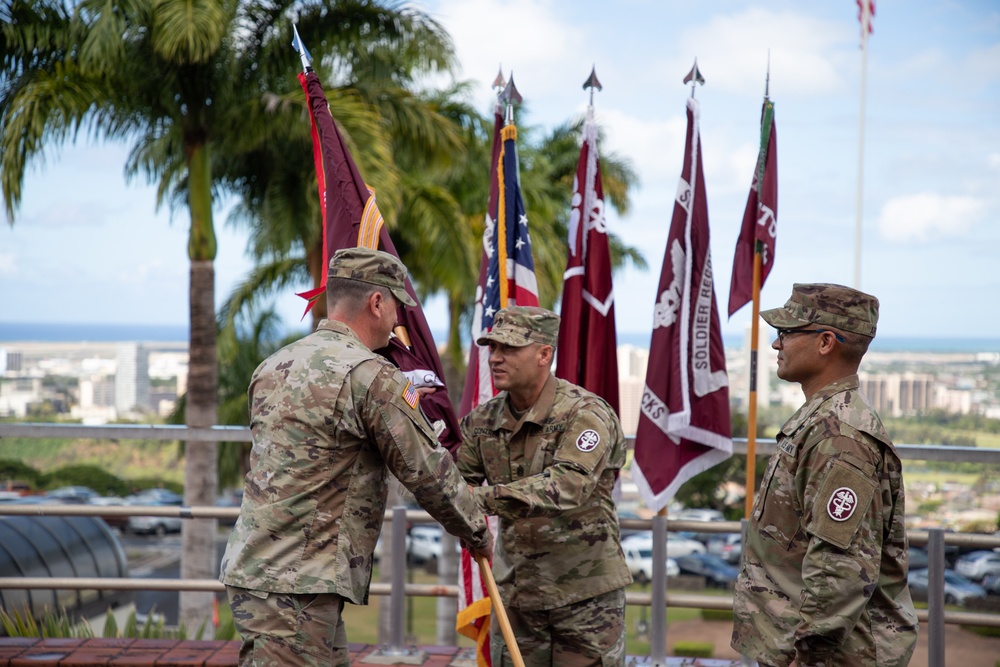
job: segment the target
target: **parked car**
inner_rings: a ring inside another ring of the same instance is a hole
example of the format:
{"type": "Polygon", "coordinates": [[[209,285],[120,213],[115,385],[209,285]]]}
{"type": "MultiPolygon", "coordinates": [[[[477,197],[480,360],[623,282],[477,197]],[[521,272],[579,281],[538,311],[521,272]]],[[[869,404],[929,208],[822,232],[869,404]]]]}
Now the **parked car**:
{"type": "Polygon", "coordinates": [[[676,520],[693,521],[702,521],[706,522],[713,521],[722,521],[726,519],[721,511],[713,509],[701,508],[691,508],[680,511],[676,516],[676,520]]]}
{"type": "MultiPolygon", "coordinates": [[[[130,516],[126,525],[127,530],[136,534],[153,534],[160,536],[170,533],[182,532],[182,521],[181,517],[155,516],[130,516]]],[[[149,489],[125,498],[125,503],[129,505],[158,506],[178,506],[183,504],[183,499],[180,495],[164,489],[149,489]]]]}
{"type": "MultiPolygon", "coordinates": [[[[635,580],[640,583],[646,583],[652,580],[653,557],[652,552],[652,542],[642,542],[633,540],[622,543],[627,565],[635,580]]],[[[666,572],[667,577],[679,575],[679,569],[675,559],[667,557],[666,572]]]]}
{"type": "Polygon", "coordinates": [[[724,588],[731,585],[737,580],[738,570],[715,554],[699,553],[693,553],[689,555],[676,558],[677,564],[682,573],[692,574],[704,577],[708,586],[724,588]]]}
{"type": "MultiPolygon", "coordinates": [[[[635,512],[627,510],[619,510],[618,515],[619,521],[624,520],[641,520],[642,518],[635,512]]],[[[643,529],[620,527],[620,534],[622,538],[630,536],[637,533],[643,532],[643,529]]]]}
{"type": "Polygon", "coordinates": [[[927,568],[929,563],[929,557],[927,552],[924,548],[910,546],[908,552],[908,566],[909,570],[913,570],[927,568]]]}
{"type": "Polygon", "coordinates": [[[958,573],[973,581],[982,581],[987,575],[1000,574],[1000,553],[990,550],[980,550],[961,555],[956,561],[954,570],[958,573]]]}
{"type": "MultiPolygon", "coordinates": [[[[692,553],[706,553],[706,547],[700,542],[687,538],[675,533],[667,532],[667,555],[674,558],[692,553]]],[[[633,544],[644,545],[648,544],[651,550],[652,546],[652,531],[641,531],[622,540],[623,548],[626,543],[633,544]]]]}
{"type": "Polygon", "coordinates": [[[985,591],[990,595],[1000,595],[1000,574],[992,574],[984,578],[981,584],[985,591]]]}
{"type": "MultiPolygon", "coordinates": [[[[126,505],[124,499],[116,496],[99,496],[90,499],[89,504],[99,506],[110,507],[126,505]]],[[[121,531],[127,529],[128,517],[119,515],[101,515],[101,517],[110,527],[115,528],[121,531]]]]}
{"type": "MultiPolygon", "coordinates": [[[[407,552],[410,562],[414,564],[424,564],[435,565],[442,554],[442,543],[443,529],[436,525],[416,525],[411,528],[407,537],[407,552]]],[[[456,553],[460,553],[461,547],[456,540],[456,553]]]]}
{"type": "Polygon", "coordinates": [[[714,538],[709,540],[706,545],[708,553],[717,555],[729,564],[736,564],[741,561],[742,553],[742,535],[739,533],[723,533],[721,534],[716,534],[714,538]]]}
{"type": "Polygon", "coordinates": [[[48,491],[44,495],[58,499],[60,502],[68,504],[87,504],[94,498],[100,495],[91,488],[83,486],[67,486],[48,491]]]}
{"type": "MultiPolygon", "coordinates": [[[[953,570],[947,568],[944,572],[944,595],[946,603],[964,606],[969,599],[985,597],[986,592],[983,587],[967,579],[953,570]]],[[[908,577],[908,585],[913,596],[918,599],[926,600],[928,593],[928,569],[910,570],[908,577]]]]}

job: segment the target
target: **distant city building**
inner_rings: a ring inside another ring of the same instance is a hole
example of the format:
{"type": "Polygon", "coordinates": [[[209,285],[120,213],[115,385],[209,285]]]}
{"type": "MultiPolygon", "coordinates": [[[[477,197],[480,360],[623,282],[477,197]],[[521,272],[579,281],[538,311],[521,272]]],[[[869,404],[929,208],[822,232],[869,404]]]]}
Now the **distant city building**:
{"type": "Polygon", "coordinates": [[[15,378],[5,378],[0,384],[0,417],[11,417],[24,418],[28,413],[30,406],[39,402],[42,394],[42,377],[17,377],[15,378]]]}
{"type": "Polygon", "coordinates": [[[646,372],[649,358],[649,349],[640,348],[630,345],[620,345],[617,350],[619,377],[619,395],[620,419],[625,435],[632,435],[636,433],[645,383],[646,372]]]}
{"type": "Polygon", "coordinates": [[[859,373],[861,389],[877,412],[883,417],[896,417],[909,416],[924,413],[934,408],[935,378],[929,374],[905,372],[907,373],[859,373]]]}
{"type": "Polygon", "coordinates": [[[117,367],[115,381],[115,406],[120,416],[132,412],[149,410],[149,393],[150,389],[149,368],[149,351],[144,345],[137,343],[122,343],[117,348],[117,367]]]}
{"type": "Polygon", "coordinates": [[[4,348],[0,348],[0,374],[8,372],[14,373],[21,372],[23,365],[23,355],[21,352],[4,348]]]}

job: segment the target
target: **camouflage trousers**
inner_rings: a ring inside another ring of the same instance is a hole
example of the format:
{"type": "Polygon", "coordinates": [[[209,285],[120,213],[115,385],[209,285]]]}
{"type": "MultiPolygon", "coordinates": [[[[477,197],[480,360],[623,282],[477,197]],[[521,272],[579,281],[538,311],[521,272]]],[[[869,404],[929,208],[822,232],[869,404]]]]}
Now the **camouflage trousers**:
{"type": "Polygon", "coordinates": [[[233,614],[234,623],[243,640],[239,658],[239,667],[281,667],[287,665],[318,667],[350,667],[350,661],[346,632],[342,618],[343,598],[333,594],[300,594],[270,593],[227,586],[227,591],[233,614]]]}
{"type": "MultiPolygon", "coordinates": [[[[625,663],[625,589],[618,589],[607,593],[572,604],[550,610],[524,611],[514,607],[505,608],[526,667],[591,667],[612,666],[623,667],[625,663]]],[[[495,614],[493,614],[491,629],[491,655],[493,667],[511,667],[513,663],[495,614]]]]}

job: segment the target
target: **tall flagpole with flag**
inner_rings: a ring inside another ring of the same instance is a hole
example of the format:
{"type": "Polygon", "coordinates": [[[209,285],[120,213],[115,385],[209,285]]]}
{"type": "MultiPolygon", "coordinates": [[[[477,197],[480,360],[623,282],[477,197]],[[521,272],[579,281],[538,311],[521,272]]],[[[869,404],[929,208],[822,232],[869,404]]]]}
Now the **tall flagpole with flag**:
{"type": "Polygon", "coordinates": [[[752,302],[748,420],[748,435],[745,508],[745,516],[749,517],[753,502],[755,487],[758,353],[760,291],[773,265],[776,242],[778,203],[776,129],[773,104],[769,97],[769,71],[768,67],[761,118],[759,154],[735,252],[731,282],[728,311],[730,317],[748,302],[752,302]]]}
{"type": "Polygon", "coordinates": [[[610,253],[604,211],[604,200],[597,143],[597,127],[594,116],[593,93],[602,89],[594,69],[583,87],[591,93],[583,130],[583,140],[574,183],[569,229],[568,256],[561,305],[561,322],[557,349],[556,376],[579,385],[605,399],[615,411],[619,413],[619,396],[616,329],[610,253]]]}
{"type": "Polygon", "coordinates": [[[863,166],[867,78],[868,40],[873,30],[873,19],[875,12],[875,0],[857,0],[861,34],[861,49],[862,53],[859,128],[858,169],[854,258],[854,281],[853,286],[857,289],[861,288],[862,215],[863,207],[863,166]]]}
{"type": "Polygon", "coordinates": [[[648,365],[636,437],[633,476],[645,504],[656,512],[662,510],[686,480],[732,456],[728,379],[712,274],[707,203],[704,187],[699,126],[699,103],[694,97],[694,84],[704,82],[696,64],[684,82],[692,82],[692,95],[687,101],[687,131],[683,168],[677,192],[658,289],[648,365]]]}
{"type": "MultiPolygon", "coordinates": [[[[310,112],[314,151],[324,222],[323,230],[324,266],[338,249],[360,246],[382,250],[399,257],[376,204],[375,191],[365,183],[332,116],[323,88],[311,65],[311,57],[294,27],[293,46],[301,57],[304,71],[298,75],[310,112]]],[[[407,277],[406,290],[417,303],[415,307],[401,306],[398,315],[398,323],[388,347],[379,351],[393,361],[416,387],[435,387],[439,390],[421,397],[421,409],[434,426],[439,442],[451,451],[455,451],[461,442],[458,421],[445,390],[443,369],[434,340],[411,282],[407,277]]],[[[315,300],[326,292],[326,270],[320,288],[299,294],[308,300],[307,312],[315,300]]]]}
{"type": "MultiPolygon", "coordinates": [[[[490,198],[483,238],[485,272],[481,267],[481,281],[478,287],[470,349],[470,369],[463,395],[462,415],[495,395],[488,363],[488,348],[478,346],[475,341],[491,330],[497,311],[514,305],[535,306],[539,304],[528,223],[519,180],[519,166],[516,143],[517,129],[513,119],[513,104],[523,101],[514,84],[512,72],[500,96],[506,107],[502,130],[494,134],[493,158],[490,174],[490,198]]],[[[477,667],[489,667],[491,663],[489,648],[490,602],[486,585],[477,563],[470,553],[463,549],[460,561],[459,588],[459,610],[455,627],[458,632],[476,641],[477,667]]]]}

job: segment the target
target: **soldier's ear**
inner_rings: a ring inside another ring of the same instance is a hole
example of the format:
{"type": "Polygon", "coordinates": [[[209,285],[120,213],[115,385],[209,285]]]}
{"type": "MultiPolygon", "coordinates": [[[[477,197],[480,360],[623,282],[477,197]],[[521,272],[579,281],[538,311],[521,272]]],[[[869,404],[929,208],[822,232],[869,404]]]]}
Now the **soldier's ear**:
{"type": "Polygon", "coordinates": [[[547,345],[541,345],[539,352],[539,365],[547,367],[551,366],[554,352],[554,347],[547,345]]]}

